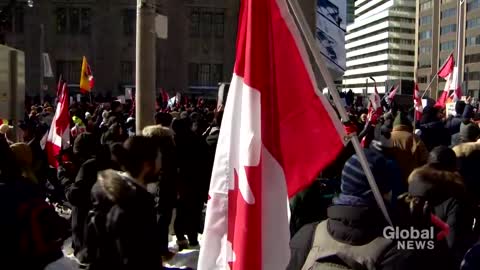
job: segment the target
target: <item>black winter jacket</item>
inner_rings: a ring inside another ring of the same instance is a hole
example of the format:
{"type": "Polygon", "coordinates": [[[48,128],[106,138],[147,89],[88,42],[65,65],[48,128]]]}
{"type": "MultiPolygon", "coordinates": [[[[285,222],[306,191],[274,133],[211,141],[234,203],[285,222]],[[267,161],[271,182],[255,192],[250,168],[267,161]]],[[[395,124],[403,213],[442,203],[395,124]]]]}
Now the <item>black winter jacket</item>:
{"type": "Polygon", "coordinates": [[[92,209],[91,196],[92,187],[93,187],[97,180],[97,173],[107,167],[103,165],[93,157],[82,164],[73,183],[68,181],[68,179],[64,180],[62,184],[65,186],[65,195],[67,199],[72,206],[72,242],[75,253],[80,260],[83,261],[84,235],[85,224],[88,212],[92,209]]]}
{"type": "Polygon", "coordinates": [[[104,269],[133,270],[139,269],[146,270],[162,269],[161,250],[156,219],[156,213],[154,197],[144,188],[128,177],[112,170],[102,172],[92,191],[94,212],[105,215],[105,223],[96,225],[101,226],[104,233],[100,235],[86,235],[91,270],[104,269]],[[96,257],[95,254],[102,254],[96,257]]]}
{"type": "Polygon", "coordinates": [[[438,122],[433,122],[422,124],[420,125],[421,135],[421,139],[424,143],[428,151],[430,151],[437,146],[443,145],[448,147],[451,143],[451,137],[448,129],[444,125],[442,121],[436,121],[438,122]]]}
{"type": "MultiPolygon", "coordinates": [[[[340,242],[352,245],[365,245],[383,234],[383,218],[377,209],[370,209],[366,207],[344,206],[334,206],[328,208],[328,233],[335,239],[340,242]]],[[[402,270],[406,269],[410,270],[419,269],[453,269],[448,266],[449,262],[444,261],[447,256],[443,256],[440,252],[436,250],[431,251],[427,250],[420,251],[398,250],[393,243],[384,253],[380,261],[377,262],[377,269],[395,269],[402,270]]],[[[286,270],[299,270],[303,267],[312,245],[317,223],[313,223],[304,226],[291,240],[290,244],[291,252],[291,260],[286,270]]]]}

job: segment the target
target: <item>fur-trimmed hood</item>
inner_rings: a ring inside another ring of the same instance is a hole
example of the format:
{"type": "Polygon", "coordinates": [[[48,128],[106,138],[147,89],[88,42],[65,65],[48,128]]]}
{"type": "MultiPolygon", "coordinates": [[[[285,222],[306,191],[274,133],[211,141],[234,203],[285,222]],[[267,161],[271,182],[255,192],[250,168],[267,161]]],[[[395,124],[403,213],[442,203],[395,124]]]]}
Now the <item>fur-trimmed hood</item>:
{"type": "Polygon", "coordinates": [[[455,153],[457,157],[466,157],[470,156],[473,152],[478,151],[480,151],[480,142],[470,142],[466,143],[463,143],[454,147],[453,150],[455,153]]]}

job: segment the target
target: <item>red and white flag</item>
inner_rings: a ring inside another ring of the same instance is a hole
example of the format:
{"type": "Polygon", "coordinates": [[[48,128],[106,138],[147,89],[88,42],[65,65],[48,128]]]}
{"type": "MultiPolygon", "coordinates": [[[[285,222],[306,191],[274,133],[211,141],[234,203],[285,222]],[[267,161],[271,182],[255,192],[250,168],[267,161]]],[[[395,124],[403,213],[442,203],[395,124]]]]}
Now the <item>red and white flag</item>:
{"type": "Polygon", "coordinates": [[[289,242],[288,198],[310,185],[319,172],[335,159],[344,146],[344,129],[328,101],[318,91],[307,53],[298,30],[288,10],[286,0],[243,0],[241,4],[235,68],[225,107],[212,176],[203,237],[198,266],[199,270],[233,269],[238,270],[272,270],[285,269],[288,264],[290,255],[289,242]]]}
{"type": "Polygon", "coordinates": [[[455,66],[455,61],[454,57],[452,53],[447,59],[437,73],[439,77],[446,79],[446,83],[443,91],[441,95],[437,100],[435,107],[445,108],[446,104],[449,97],[450,90],[455,90],[455,93],[457,93],[457,86],[458,70],[455,66]],[[454,71],[457,70],[457,72],[454,71]]]}
{"type": "Polygon", "coordinates": [[[455,66],[455,60],[453,54],[453,52],[447,59],[437,73],[439,77],[446,79],[453,71],[455,66]]]}
{"type": "Polygon", "coordinates": [[[416,83],[415,82],[414,94],[413,98],[415,111],[416,115],[415,116],[417,121],[420,121],[421,117],[422,119],[423,109],[422,100],[418,84],[416,83]]]}
{"type": "Polygon", "coordinates": [[[398,84],[397,86],[392,86],[392,88],[389,92],[387,98],[387,103],[390,104],[392,103],[394,99],[397,94],[399,88],[398,84]]]}
{"type": "Polygon", "coordinates": [[[374,125],[376,124],[378,119],[383,113],[383,109],[381,105],[381,99],[378,92],[377,88],[375,83],[374,93],[372,93],[369,97],[368,111],[367,118],[370,123],[374,125]]]}
{"type": "Polygon", "coordinates": [[[61,149],[67,147],[69,143],[70,139],[70,133],[69,100],[69,96],[67,87],[67,83],[62,83],[61,91],[59,91],[58,102],[56,110],[52,124],[48,133],[46,142],[45,146],[45,150],[47,154],[49,165],[57,168],[58,166],[57,156],[60,154],[61,149]]]}

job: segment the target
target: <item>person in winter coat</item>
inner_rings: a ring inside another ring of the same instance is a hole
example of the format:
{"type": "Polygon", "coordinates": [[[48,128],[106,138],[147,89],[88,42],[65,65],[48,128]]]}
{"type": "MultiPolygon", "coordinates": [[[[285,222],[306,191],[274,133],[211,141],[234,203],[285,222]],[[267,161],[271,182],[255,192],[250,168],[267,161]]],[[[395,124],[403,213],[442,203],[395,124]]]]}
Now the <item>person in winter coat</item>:
{"type": "Polygon", "coordinates": [[[176,154],[176,149],[174,141],[174,132],[170,128],[159,125],[154,126],[146,126],[142,132],[143,136],[150,137],[155,140],[160,150],[162,157],[162,169],[160,175],[160,179],[157,192],[158,201],[157,205],[159,228],[162,247],[162,255],[164,255],[166,259],[173,256],[168,249],[168,243],[169,229],[172,218],[173,210],[176,204],[178,192],[177,188],[178,180],[178,158],[176,154]]]}
{"type": "MultiPolygon", "coordinates": [[[[473,208],[471,203],[467,198],[465,189],[462,178],[457,172],[445,170],[435,169],[441,166],[431,166],[427,164],[426,166],[419,168],[412,172],[409,178],[409,194],[423,201],[428,202],[428,206],[432,208],[432,213],[449,225],[449,232],[446,239],[450,250],[454,257],[456,267],[458,267],[465,253],[473,243],[473,234],[472,230],[473,220],[473,208]]],[[[448,148],[443,151],[452,151],[448,148]]]]}
{"type": "Polygon", "coordinates": [[[33,182],[34,183],[38,184],[38,181],[34,173],[33,168],[33,154],[31,149],[27,144],[23,143],[15,143],[10,146],[11,149],[17,163],[20,169],[21,169],[22,177],[33,182]]]}
{"type": "Polygon", "coordinates": [[[59,217],[53,208],[45,202],[46,197],[39,185],[30,180],[24,178],[13,153],[4,139],[0,138],[0,251],[1,269],[20,269],[43,270],[48,265],[62,258],[62,248],[63,240],[67,238],[68,226],[67,221],[59,217]]]}
{"type": "Polygon", "coordinates": [[[449,116],[448,117],[446,121],[445,126],[449,131],[450,135],[452,136],[460,131],[460,126],[464,118],[463,117],[464,112],[466,108],[466,103],[463,101],[457,101],[455,105],[455,115],[449,116]]]}
{"type": "Polygon", "coordinates": [[[103,269],[134,270],[138,269],[147,270],[162,269],[161,249],[159,238],[154,196],[147,191],[148,184],[158,181],[158,175],[161,169],[161,156],[154,140],[150,138],[133,136],[123,144],[123,151],[118,158],[125,172],[120,172],[112,170],[107,170],[99,173],[98,180],[92,189],[93,209],[89,214],[86,239],[91,270],[103,269]]]}
{"type": "Polygon", "coordinates": [[[468,118],[461,123],[460,127],[460,131],[452,136],[452,147],[454,147],[460,144],[470,142],[476,142],[480,135],[480,129],[477,124],[471,122],[468,118]]]}
{"type": "Polygon", "coordinates": [[[451,137],[449,131],[445,127],[443,120],[442,122],[443,114],[439,109],[435,107],[426,107],[423,112],[421,121],[420,122],[421,139],[424,143],[428,151],[430,151],[437,146],[443,145],[448,147],[451,143],[451,137]]]}
{"type": "MultiPolygon", "coordinates": [[[[427,255],[432,255],[430,251],[420,251],[398,250],[394,242],[383,237],[383,233],[386,223],[377,205],[366,176],[362,169],[358,156],[354,155],[346,163],[342,175],[340,196],[334,199],[333,204],[327,211],[328,219],[320,223],[306,224],[290,241],[291,257],[287,270],[310,269],[324,269],[325,266],[354,269],[449,269],[435,265],[442,262],[442,257],[433,259],[427,255]]],[[[379,153],[366,149],[365,153],[380,192],[387,198],[391,190],[388,181],[389,173],[386,165],[386,161],[379,153]]]]}
{"type": "Polygon", "coordinates": [[[175,141],[177,152],[179,159],[179,198],[177,206],[177,216],[174,225],[178,243],[180,249],[198,245],[198,234],[201,230],[202,225],[201,222],[203,207],[208,198],[209,180],[210,172],[208,172],[208,159],[207,157],[208,151],[206,143],[201,136],[196,135],[191,129],[191,122],[187,115],[187,118],[178,119],[173,122],[173,129],[175,132],[175,141]],[[188,235],[188,241],[184,236],[188,235]]]}
{"type": "Polygon", "coordinates": [[[425,145],[420,138],[413,133],[413,127],[411,123],[403,112],[400,112],[395,119],[393,126],[393,130],[391,134],[393,146],[393,155],[398,163],[402,171],[402,178],[405,184],[406,183],[409,175],[414,169],[423,165],[427,162],[428,156],[428,152],[425,145]]]}
{"type": "Polygon", "coordinates": [[[93,207],[91,202],[90,195],[93,186],[96,182],[98,172],[109,168],[109,162],[100,155],[96,155],[102,152],[98,151],[99,145],[96,143],[94,134],[89,133],[82,133],[75,139],[73,149],[75,157],[75,162],[79,168],[73,178],[68,177],[67,166],[62,166],[59,170],[59,178],[62,182],[65,191],[65,195],[72,208],[72,247],[77,258],[81,263],[86,262],[84,238],[85,223],[88,213],[93,207]]]}
{"type": "Polygon", "coordinates": [[[453,149],[456,155],[457,159],[458,169],[464,180],[465,186],[467,191],[477,204],[480,202],[480,181],[478,181],[478,167],[480,163],[480,142],[467,142],[456,146],[453,149]]]}

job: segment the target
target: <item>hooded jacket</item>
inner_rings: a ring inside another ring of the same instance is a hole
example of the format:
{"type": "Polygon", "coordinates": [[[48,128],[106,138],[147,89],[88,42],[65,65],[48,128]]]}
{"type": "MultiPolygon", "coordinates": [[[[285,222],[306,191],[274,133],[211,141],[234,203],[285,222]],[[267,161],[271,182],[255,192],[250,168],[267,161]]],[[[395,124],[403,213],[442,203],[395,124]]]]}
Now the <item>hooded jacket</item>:
{"type": "Polygon", "coordinates": [[[463,180],[459,174],[454,172],[437,170],[427,165],[415,170],[411,175],[409,179],[409,194],[420,197],[424,197],[433,208],[433,213],[443,221],[449,225],[450,229],[447,239],[448,246],[456,261],[458,267],[466,251],[473,243],[472,224],[473,226],[473,210],[472,205],[465,194],[465,190],[463,184],[463,180]]]}
{"type": "Polygon", "coordinates": [[[480,163],[480,142],[470,142],[466,143],[463,143],[454,147],[453,150],[457,157],[457,163],[459,171],[462,176],[463,177],[467,192],[471,195],[474,200],[480,201],[480,181],[478,181],[478,166],[480,163]]]}
{"type": "MultiPolygon", "coordinates": [[[[368,207],[339,205],[335,205],[328,208],[327,230],[329,235],[337,241],[347,245],[358,246],[368,244],[378,237],[382,237],[382,232],[384,225],[381,221],[384,220],[379,211],[376,207],[368,207]],[[372,222],[373,219],[378,222],[372,222]]],[[[375,269],[407,269],[411,270],[418,269],[452,269],[445,266],[445,262],[441,256],[435,251],[425,250],[398,250],[395,244],[392,244],[383,251],[383,253],[375,263],[375,269]]],[[[295,270],[302,269],[313,243],[316,228],[319,223],[313,223],[304,226],[290,241],[291,257],[287,270],[295,270]]],[[[360,269],[370,269],[366,267],[360,269]]]]}
{"type": "Polygon", "coordinates": [[[86,238],[90,262],[90,269],[108,269],[131,270],[142,269],[147,270],[152,269],[162,269],[162,264],[156,216],[154,197],[146,189],[124,174],[111,170],[100,172],[99,177],[92,190],[93,206],[99,220],[105,220],[95,225],[101,235],[89,235],[91,231],[89,228],[86,238]]]}
{"type": "Polygon", "coordinates": [[[406,183],[409,175],[414,169],[425,164],[428,158],[428,152],[425,145],[419,137],[412,133],[412,128],[407,126],[402,125],[398,125],[393,128],[391,135],[394,149],[393,150],[393,155],[395,159],[398,163],[402,171],[402,178],[405,184],[406,183]]]}

